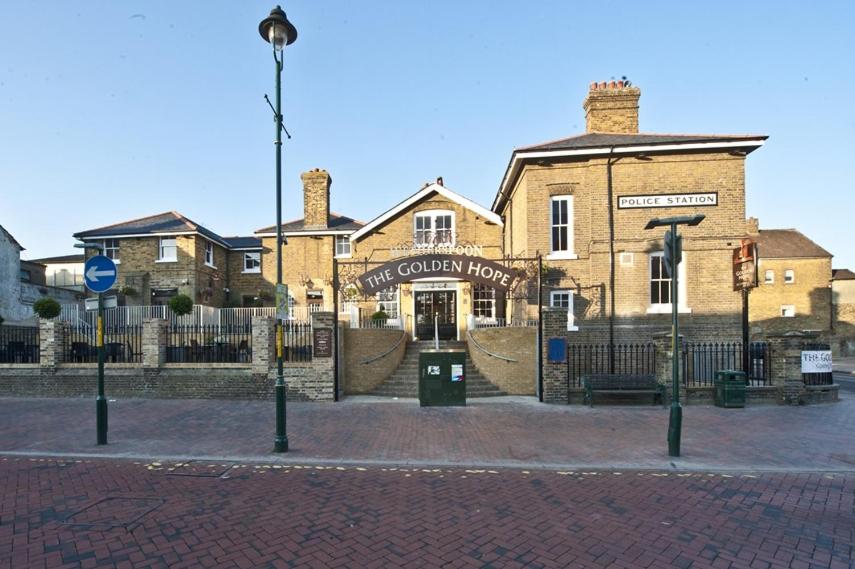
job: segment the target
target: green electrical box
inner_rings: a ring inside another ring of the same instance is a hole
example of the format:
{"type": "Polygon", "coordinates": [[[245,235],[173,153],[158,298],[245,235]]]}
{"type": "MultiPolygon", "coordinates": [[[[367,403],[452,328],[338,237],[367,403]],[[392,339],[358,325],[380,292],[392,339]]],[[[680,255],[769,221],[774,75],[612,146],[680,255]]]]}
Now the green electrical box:
{"type": "Polygon", "coordinates": [[[466,352],[461,350],[427,350],[421,352],[419,358],[419,398],[421,406],[466,406],[466,391],[465,370],[466,352]]]}
{"type": "Polygon", "coordinates": [[[714,386],[715,392],[715,405],[720,407],[731,408],[744,408],[746,399],[746,375],[743,371],[727,370],[722,370],[717,372],[714,386]]]}

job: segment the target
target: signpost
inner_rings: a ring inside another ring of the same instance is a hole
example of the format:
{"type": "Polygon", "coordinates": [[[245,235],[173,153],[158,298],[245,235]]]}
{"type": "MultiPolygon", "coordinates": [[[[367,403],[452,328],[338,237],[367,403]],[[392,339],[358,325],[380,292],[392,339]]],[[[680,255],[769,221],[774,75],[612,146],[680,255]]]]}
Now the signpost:
{"type": "Polygon", "coordinates": [[[96,413],[97,445],[103,445],[107,444],[108,421],[107,416],[107,402],[104,392],[104,365],[105,359],[103,313],[104,308],[103,293],[111,289],[117,280],[117,268],[114,262],[106,256],[99,255],[89,258],[86,262],[84,268],[84,283],[89,290],[98,294],[98,313],[97,317],[96,340],[98,351],[98,394],[96,400],[96,413]]]}
{"type": "Polygon", "coordinates": [[[742,350],[743,370],[747,372],[750,368],[749,317],[749,291],[758,285],[758,265],[757,245],[751,239],[742,239],[739,246],[733,250],[733,285],[734,291],[741,291],[742,299],[742,350]]]}

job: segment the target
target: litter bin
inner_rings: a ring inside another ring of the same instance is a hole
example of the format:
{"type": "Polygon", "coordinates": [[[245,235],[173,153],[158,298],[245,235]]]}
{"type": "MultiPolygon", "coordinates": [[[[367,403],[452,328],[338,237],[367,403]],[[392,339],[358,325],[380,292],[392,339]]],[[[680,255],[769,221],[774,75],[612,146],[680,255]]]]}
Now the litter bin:
{"type": "Polygon", "coordinates": [[[466,352],[460,350],[425,350],[419,354],[419,398],[421,406],[466,406],[465,369],[466,352]]]}
{"type": "Polygon", "coordinates": [[[715,386],[715,405],[720,407],[731,408],[742,408],[745,406],[746,394],[746,376],[745,372],[733,370],[721,370],[716,373],[715,386]]]}

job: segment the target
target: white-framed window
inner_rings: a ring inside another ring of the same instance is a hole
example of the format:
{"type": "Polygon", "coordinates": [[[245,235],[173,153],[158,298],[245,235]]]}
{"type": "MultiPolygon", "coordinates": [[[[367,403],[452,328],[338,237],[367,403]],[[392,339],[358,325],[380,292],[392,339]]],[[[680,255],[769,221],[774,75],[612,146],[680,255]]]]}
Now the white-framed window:
{"type": "Polygon", "coordinates": [[[243,273],[261,273],[261,252],[244,252],[243,261],[243,273]]]}
{"type": "Polygon", "coordinates": [[[790,284],[794,283],[795,277],[794,272],[795,271],[791,269],[787,269],[784,273],[784,283],[786,284],[790,284]]]}
{"type": "Polygon", "coordinates": [[[209,241],[205,241],[205,264],[211,267],[214,267],[214,244],[209,241]]]}
{"type": "Polygon", "coordinates": [[[351,244],[349,236],[335,236],[335,257],[351,257],[351,244]]]}
{"type": "MultiPolygon", "coordinates": [[[[672,308],[673,291],[671,289],[671,279],[665,267],[663,252],[652,252],[650,257],[649,293],[650,306],[646,312],[651,313],[670,313],[672,308]]],[[[678,272],[678,312],[691,313],[687,303],[685,270],[686,264],[686,256],[683,252],[683,257],[677,268],[678,272]]]]}
{"type": "Polygon", "coordinates": [[[416,213],[414,217],[414,233],[413,242],[415,247],[453,246],[455,242],[455,212],[448,210],[427,210],[416,213]]]}
{"type": "Polygon", "coordinates": [[[574,292],[572,289],[550,290],[550,301],[549,303],[551,307],[565,308],[568,310],[567,315],[567,330],[572,331],[579,330],[575,323],[574,304],[574,292]]]}
{"type": "Polygon", "coordinates": [[[397,285],[380,291],[376,293],[377,307],[377,311],[382,311],[387,315],[389,319],[394,319],[398,318],[399,312],[399,288],[397,285]]]}
{"type": "Polygon", "coordinates": [[[781,305],[781,317],[795,317],[796,313],[795,312],[795,305],[781,305]]]}
{"type": "Polygon", "coordinates": [[[102,243],[103,251],[103,255],[109,258],[115,262],[113,263],[120,263],[119,246],[119,239],[105,239],[102,243]]]}
{"type": "Polygon", "coordinates": [[[473,286],[473,291],[472,312],[475,317],[480,318],[487,318],[491,319],[495,318],[496,310],[496,289],[476,282],[473,286]]]}
{"type": "Polygon", "coordinates": [[[574,227],[573,220],[574,214],[573,195],[551,196],[550,223],[550,258],[576,258],[574,252],[574,227]]]}
{"type": "Polygon", "coordinates": [[[175,237],[165,237],[159,239],[159,245],[158,262],[173,262],[177,261],[177,243],[175,237]]]}
{"type": "Polygon", "coordinates": [[[766,269],[764,273],[764,284],[774,284],[774,271],[770,269],[766,269]]]}

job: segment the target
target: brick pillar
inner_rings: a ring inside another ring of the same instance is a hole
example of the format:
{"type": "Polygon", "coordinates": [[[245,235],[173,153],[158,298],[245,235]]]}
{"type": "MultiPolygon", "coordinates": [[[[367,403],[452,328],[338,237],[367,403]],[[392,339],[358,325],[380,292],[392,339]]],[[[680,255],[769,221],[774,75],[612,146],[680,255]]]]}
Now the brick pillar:
{"type": "MultiPolygon", "coordinates": [[[[543,401],[549,403],[569,403],[568,388],[568,363],[551,363],[548,359],[548,344],[549,338],[558,337],[568,338],[567,325],[567,308],[543,307],[542,316],[542,325],[543,335],[540,348],[543,368],[543,401]]],[[[571,356],[568,349],[568,358],[571,356]]]]}
{"type": "Polygon", "coordinates": [[[272,317],[257,316],[252,318],[252,374],[266,377],[276,361],[275,330],[275,321],[272,317]]]}
{"type": "Polygon", "coordinates": [[[312,375],[293,382],[294,387],[300,389],[304,397],[312,400],[323,401],[333,401],[335,397],[335,363],[336,347],[334,341],[334,332],[333,328],[336,324],[336,315],[332,312],[314,312],[312,316],[312,328],[313,338],[320,331],[329,334],[331,345],[329,357],[319,357],[319,350],[313,348],[312,375]]]}
{"type": "MultiPolygon", "coordinates": [[[[666,386],[668,397],[670,400],[673,382],[672,373],[673,368],[672,335],[670,331],[653,334],[653,341],[655,346],[656,368],[656,376],[658,383],[666,386]]],[[[678,348],[679,350],[685,340],[684,336],[680,335],[678,341],[678,348]]],[[[685,386],[685,378],[681,377],[680,380],[681,388],[685,386]]],[[[684,394],[682,388],[681,390],[681,400],[684,394]]],[[[679,363],[682,367],[682,358],[679,363]]],[[[682,352],[680,357],[683,357],[682,352]]]]}
{"type": "Polygon", "coordinates": [[[802,403],[807,390],[804,385],[801,372],[801,352],[804,341],[811,338],[811,335],[796,331],[768,337],[771,363],[770,369],[772,385],[778,388],[780,402],[785,404],[798,405],[802,403]]]}
{"type": "Polygon", "coordinates": [[[168,321],[160,319],[146,319],[143,323],[143,336],[142,340],[143,360],[143,368],[157,369],[163,365],[166,361],[167,333],[168,321]]]}
{"type": "Polygon", "coordinates": [[[57,365],[62,362],[64,344],[68,333],[68,323],[57,319],[47,319],[39,318],[39,344],[40,358],[39,363],[41,368],[56,369],[57,365]]]}

